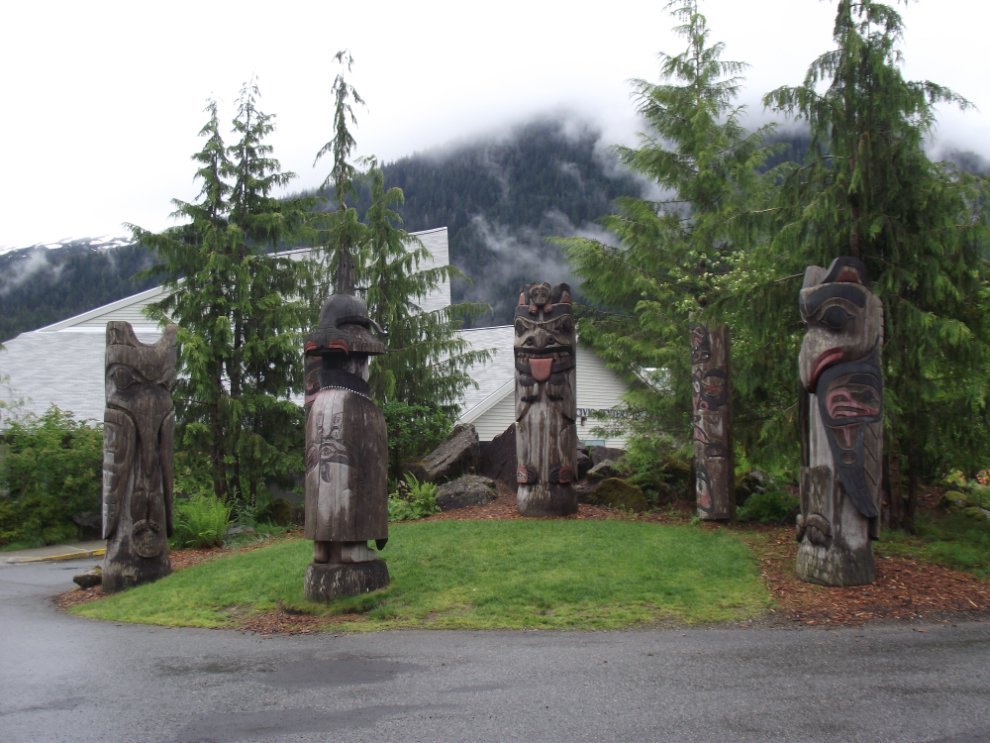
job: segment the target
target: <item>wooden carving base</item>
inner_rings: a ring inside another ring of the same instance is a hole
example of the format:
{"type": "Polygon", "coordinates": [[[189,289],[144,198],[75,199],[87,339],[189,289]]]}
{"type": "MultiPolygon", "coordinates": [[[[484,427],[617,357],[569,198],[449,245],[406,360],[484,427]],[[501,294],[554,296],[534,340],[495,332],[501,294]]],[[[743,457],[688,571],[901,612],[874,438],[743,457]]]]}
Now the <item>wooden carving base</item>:
{"type": "Polygon", "coordinates": [[[535,518],[561,516],[577,513],[578,507],[577,494],[570,485],[548,484],[539,483],[532,485],[520,484],[517,492],[518,511],[522,516],[535,518]]]}
{"type": "Polygon", "coordinates": [[[134,554],[125,548],[121,549],[114,549],[114,545],[108,545],[102,569],[102,592],[113,593],[141,584],[155,581],[169,575],[171,571],[168,549],[152,558],[144,558],[134,554]]]}
{"type": "Polygon", "coordinates": [[[827,586],[851,586],[872,584],[876,579],[876,564],[869,536],[869,522],[858,513],[830,467],[801,467],[800,476],[802,514],[808,514],[796,559],[796,573],[801,580],[827,586]]]}
{"type": "Polygon", "coordinates": [[[391,583],[385,560],[378,559],[371,561],[351,564],[329,563],[310,563],[305,574],[304,595],[309,600],[327,603],[337,599],[366,593],[386,587],[391,583]]]}

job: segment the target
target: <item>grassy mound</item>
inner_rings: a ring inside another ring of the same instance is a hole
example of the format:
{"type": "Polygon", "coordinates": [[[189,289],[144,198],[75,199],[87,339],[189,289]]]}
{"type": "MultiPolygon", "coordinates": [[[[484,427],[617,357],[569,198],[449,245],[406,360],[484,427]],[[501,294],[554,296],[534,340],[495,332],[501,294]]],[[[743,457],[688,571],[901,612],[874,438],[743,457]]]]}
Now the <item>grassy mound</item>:
{"type": "Polygon", "coordinates": [[[208,627],[236,626],[243,617],[280,609],[309,614],[329,615],[361,613],[360,620],[347,625],[352,629],[368,630],[405,627],[471,628],[613,629],[673,618],[690,623],[732,620],[761,613],[769,603],[751,551],[736,537],[724,531],[711,532],[690,528],[620,521],[443,521],[392,525],[385,557],[393,584],[381,591],[324,605],[305,601],[302,592],[304,570],[311,559],[311,541],[296,540],[194,566],[160,581],[72,609],[73,613],[105,620],[208,627]]]}

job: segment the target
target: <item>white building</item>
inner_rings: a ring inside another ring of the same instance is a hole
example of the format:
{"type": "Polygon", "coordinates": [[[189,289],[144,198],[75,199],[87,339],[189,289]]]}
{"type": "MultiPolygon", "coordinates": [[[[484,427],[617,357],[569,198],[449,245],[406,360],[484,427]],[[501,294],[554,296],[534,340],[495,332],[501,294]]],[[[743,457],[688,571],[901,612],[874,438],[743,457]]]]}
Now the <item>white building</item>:
{"type": "MultiPolygon", "coordinates": [[[[0,386],[0,392],[5,398],[24,401],[22,411],[40,415],[51,405],[73,412],[77,419],[103,419],[105,397],[104,382],[105,332],[107,321],[116,320],[130,322],[141,342],[155,342],[161,330],[144,315],[142,308],[164,297],[167,289],[156,287],[43,328],[22,334],[6,343],[6,351],[0,351],[0,378],[8,376],[9,391],[0,386]]],[[[460,421],[474,424],[482,441],[490,441],[514,422],[513,326],[498,326],[460,331],[473,349],[495,349],[494,359],[486,365],[477,367],[469,373],[479,388],[468,388],[461,403],[460,421]]],[[[612,411],[622,406],[621,397],[629,387],[591,351],[579,345],[577,352],[577,377],[578,435],[581,440],[621,447],[623,439],[596,440],[590,431],[595,424],[590,411],[612,411]]],[[[448,235],[446,227],[415,233],[432,255],[435,265],[446,265],[449,260],[448,235]]],[[[429,312],[451,304],[450,282],[446,282],[422,302],[423,309],[429,312]]],[[[291,256],[305,256],[310,248],[288,251],[291,256]]]]}

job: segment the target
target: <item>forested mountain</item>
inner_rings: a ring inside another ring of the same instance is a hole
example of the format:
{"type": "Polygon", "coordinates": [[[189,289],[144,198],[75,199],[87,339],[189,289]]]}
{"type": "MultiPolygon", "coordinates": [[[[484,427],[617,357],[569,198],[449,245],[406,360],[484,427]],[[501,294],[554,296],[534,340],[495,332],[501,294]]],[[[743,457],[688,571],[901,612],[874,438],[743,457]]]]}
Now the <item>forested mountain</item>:
{"type": "MultiPolygon", "coordinates": [[[[384,166],[387,187],[402,188],[406,204],[398,210],[408,231],[448,227],[451,261],[473,282],[456,281],[452,288],[454,301],[476,301],[491,304],[493,311],[477,325],[510,324],[521,283],[536,281],[562,282],[570,277],[560,249],[548,242],[549,237],[601,232],[594,222],[602,215],[612,211],[612,202],[618,195],[639,194],[643,185],[619,168],[594,127],[555,120],[540,120],[516,128],[504,136],[488,138],[437,151],[416,154],[384,166]]],[[[367,188],[359,190],[358,212],[363,213],[369,202],[367,188]]]]}
{"type": "MultiPolygon", "coordinates": [[[[494,311],[477,324],[508,324],[523,281],[567,281],[570,275],[558,248],[546,240],[551,236],[591,235],[607,239],[596,223],[597,218],[612,211],[612,202],[618,195],[639,194],[643,185],[619,168],[595,127],[548,119],[520,126],[503,135],[483,138],[439,150],[409,156],[384,166],[386,187],[400,187],[407,201],[399,210],[405,229],[412,231],[448,226],[451,259],[474,283],[454,282],[453,299],[487,302],[494,311]]],[[[150,288],[154,280],[135,281],[132,276],[155,261],[142,246],[77,239],[56,248],[37,246],[0,253],[0,341],[150,288]]],[[[790,146],[772,162],[802,158],[808,147],[807,135],[787,132],[778,138],[790,146]]],[[[966,171],[986,172],[989,163],[972,153],[952,151],[945,156],[966,171]]],[[[363,219],[369,199],[366,187],[359,190],[359,210],[363,219]]]]}
{"type": "Polygon", "coordinates": [[[143,246],[111,243],[111,247],[100,241],[87,239],[68,242],[57,248],[37,246],[15,250],[0,254],[0,342],[27,330],[35,329],[144,290],[156,284],[155,280],[136,281],[132,276],[152,264],[153,258],[143,246]]]}

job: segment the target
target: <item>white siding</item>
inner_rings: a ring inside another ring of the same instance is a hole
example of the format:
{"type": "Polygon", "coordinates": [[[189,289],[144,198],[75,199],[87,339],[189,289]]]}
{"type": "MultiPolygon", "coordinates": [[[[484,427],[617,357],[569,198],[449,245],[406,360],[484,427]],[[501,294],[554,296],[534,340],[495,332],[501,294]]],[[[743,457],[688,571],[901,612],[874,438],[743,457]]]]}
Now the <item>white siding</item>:
{"type": "MultiPolygon", "coordinates": [[[[496,366],[486,378],[487,388],[491,390],[484,399],[466,401],[460,420],[473,423],[481,441],[489,441],[503,432],[515,420],[514,397],[514,370],[511,347],[499,356],[510,361],[496,366]]],[[[576,355],[577,410],[611,410],[622,405],[622,397],[628,387],[592,350],[579,344],[576,355]]],[[[601,441],[590,430],[600,424],[587,414],[583,423],[580,414],[577,420],[578,438],[583,441],[601,441]]],[[[625,442],[623,437],[605,440],[608,446],[623,447],[625,442]]],[[[508,331],[503,333],[511,344],[512,326],[490,329],[490,331],[508,331]]]]}

